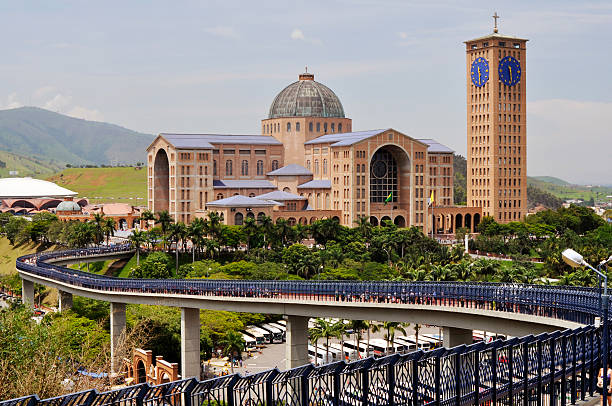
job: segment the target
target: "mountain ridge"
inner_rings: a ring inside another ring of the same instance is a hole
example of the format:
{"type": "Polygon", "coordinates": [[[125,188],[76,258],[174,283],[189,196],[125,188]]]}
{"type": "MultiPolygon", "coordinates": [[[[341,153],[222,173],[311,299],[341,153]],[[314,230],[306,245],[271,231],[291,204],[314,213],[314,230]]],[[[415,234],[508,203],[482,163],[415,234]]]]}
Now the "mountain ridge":
{"type": "Polygon", "coordinates": [[[0,150],[28,157],[33,156],[40,157],[49,161],[58,161],[65,164],[80,165],[92,164],[96,165],[109,164],[132,164],[138,162],[144,162],[146,148],[155,137],[150,134],[140,133],[111,123],[92,121],[71,117],[37,107],[21,107],[16,109],[0,110],[0,150]]]}

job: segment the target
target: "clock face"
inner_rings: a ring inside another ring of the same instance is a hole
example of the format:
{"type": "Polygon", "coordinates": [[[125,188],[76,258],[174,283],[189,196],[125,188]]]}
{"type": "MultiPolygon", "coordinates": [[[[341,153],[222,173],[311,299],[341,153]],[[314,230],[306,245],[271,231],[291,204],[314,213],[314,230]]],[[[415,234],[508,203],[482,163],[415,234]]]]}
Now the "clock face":
{"type": "Polygon", "coordinates": [[[506,56],[500,61],[499,66],[499,75],[500,79],[504,84],[508,86],[512,86],[516,85],[519,81],[521,77],[521,69],[520,64],[518,60],[511,56],[506,56]]]}
{"type": "Polygon", "coordinates": [[[375,161],[372,166],[372,174],[377,178],[383,178],[387,173],[387,166],[385,162],[383,161],[375,161]]]}
{"type": "Polygon", "coordinates": [[[487,60],[481,57],[474,60],[471,66],[471,79],[473,84],[477,87],[482,87],[488,81],[489,77],[489,64],[487,60]]]}

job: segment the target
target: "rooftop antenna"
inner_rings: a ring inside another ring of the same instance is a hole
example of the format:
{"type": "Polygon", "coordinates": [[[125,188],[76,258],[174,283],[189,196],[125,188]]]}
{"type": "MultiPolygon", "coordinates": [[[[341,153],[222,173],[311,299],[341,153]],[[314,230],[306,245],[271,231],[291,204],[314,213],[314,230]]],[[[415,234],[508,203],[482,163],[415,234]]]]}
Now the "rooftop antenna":
{"type": "Polygon", "coordinates": [[[499,16],[498,16],[497,12],[494,12],[494,15],[492,17],[494,20],[494,33],[498,33],[498,31],[497,20],[501,17],[499,16]]]}
{"type": "Polygon", "coordinates": [[[307,67],[306,65],[305,67],[305,73],[307,73],[308,72],[307,67]]]}

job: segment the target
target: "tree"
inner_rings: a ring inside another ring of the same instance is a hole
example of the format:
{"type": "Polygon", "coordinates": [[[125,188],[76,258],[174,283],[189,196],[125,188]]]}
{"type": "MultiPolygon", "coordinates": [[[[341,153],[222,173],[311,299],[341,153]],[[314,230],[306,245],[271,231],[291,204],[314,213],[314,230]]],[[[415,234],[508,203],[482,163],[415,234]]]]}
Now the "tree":
{"type": "Polygon", "coordinates": [[[230,361],[231,368],[232,374],[234,371],[234,362],[241,354],[245,344],[244,339],[241,334],[235,331],[229,330],[225,335],[218,343],[222,346],[224,355],[229,357],[230,361]]]}
{"type": "Polygon", "coordinates": [[[355,348],[360,356],[359,346],[359,342],[362,338],[362,332],[367,329],[368,333],[368,347],[369,345],[369,338],[370,322],[363,320],[351,320],[349,325],[351,329],[355,332],[355,348]]]}
{"type": "Polygon", "coordinates": [[[146,228],[148,231],[149,227],[149,222],[155,220],[155,216],[153,212],[149,210],[145,210],[141,213],[140,220],[141,220],[145,222],[146,228]]]}
{"type": "Polygon", "coordinates": [[[388,355],[390,352],[390,344],[394,346],[394,340],[396,332],[400,332],[405,335],[406,331],[404,328],[404,324],[399,322],[392,322],[386,321],[381,324],[375,324],[372,329],[373,332],[384,331],[386,332],[384,336],[387,345],[386,352],[388,355]]]}
{"type": "Polygon", "coordinates": [[[171,265],[171,257],[164,252],[153,252],[148,255],[144,261],[140,265],[133,268],[130,273],[130,278],[157,279],[167,279],[171,277],[170,269],[171,265]]]}
{"type": "Polygon", "coordinates": [[[364,241],[368,241],[371,236],[373,227],[369,219],[365,216],[362,216],[355,220],[359,234],[364,241]]]}
{"type": "Polygon", "coordinates": [[[179,273],[178,272],[179,260],[179,243],[183,237],[187,234],[186,230],[186,225],[181,222],[176,223],[172,223],[168,225],[168,230],[170,241],[175,243],[175,274],[179,273]]]}
{"type": "Polygon", "coordinates": [[[106,237],[106,242],[108,246],[109,244],[110,236],[114,236],[114,232],[116,231],[116,223],[114,219],[110,218],[106,218],[103,223],[102,225],[102,229],[106,237]]]}
{"type": "Polygon", "coordinates": [[[95,240],[96,244],[100,244],[103,239],[104,233],[104,224],[105,220],[104,213],[95,213],[92,221],[94,225],[95,240]]]}
{"type": "Polygon", "coordinates": [[[253,246],[253,243],[257,236],[259,231],[259,229],[254,218],[248,216],[244,221],[244,226],[243,224],[242,229],[245,235],[247,244],[247,254],[253,246]]]}
{"type": "Polygon", "coordinates": [[[201,218],[196,217],[190,224],[187,229],[188,236],[192,243],[192,262],[195,262],[195,256],[196,248],[202,247],[204,237],[206,230],[207,225],[205,220],[201,218]]]}
{"type": "Polygon", "coordinates": [[[258,219],[259,224],[263,232],[264,246],[267,250],[269,247],[268,243],[272,237],[273,238],[274,229],[274,225],[271,217],[267,216],[262,217],[258,219]]]}
{"type": "Polygon", "coordinates": [[[316,356],[316,349],[318,340],[322,338],[326,338],[326,361],[329,361],[329,339],[333,337],[339,338],[341,333],[337,325],[328,320],[320,318],[316,318],[315,322],[313,327],[309,329],[309,333],[311,340],[314,344],[315,348],[315,358],[316,356]]]}
{"type": "Polygon", "coordinates": [[[138,230],[133,230],[132,234],[128,236],[128,240],[132,246],[136,249],[137,259],[137,266],[139,266],[140,265],[139,256],[142,243],[143,245],[146,241],[146,237],[145,233],[138,230]]]}
{"type": "Polygon", "coordinates": [[[155,223],[160,225],[161,229],[161,233],[162,237],[166,237],[169,227],[170,224],[174,222],[168,211],[164,210],[157,213],[157,218],[155,219],[155,223]]]}

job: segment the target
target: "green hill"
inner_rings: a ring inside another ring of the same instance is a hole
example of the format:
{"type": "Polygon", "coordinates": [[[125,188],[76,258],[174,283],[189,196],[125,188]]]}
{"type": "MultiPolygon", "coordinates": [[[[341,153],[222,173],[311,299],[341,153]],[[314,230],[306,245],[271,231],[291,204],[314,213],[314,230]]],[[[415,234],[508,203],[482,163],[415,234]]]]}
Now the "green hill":
{"type": "Polygon", "coordinates": [[[134,167],[114,167],[112,168],[68,168],[45,179],[79,193],[79,197],[87,197],[89,201],[94,203],[101,202],[123,202],[138,205],[146,206],[147,174],[147,167],[138,168],[134,167]]]}
{"type": "Polygon", "coordinates": [[[573,199],[587,201],[593,200],[594,201],[608,201],[607,196],[612,195],[612,187],[606,186],[592,186],[574,185],[556,178],[551,178],[559,180],[554,182],[550,182],[542,180],[551,177],[528,177],[528,185],[535,187],[551,194],[561,199],[566,200],[573,199]]]}
{"type": "Polygon", "coordinates": [[[568,182],[559,178],[551,176],[533,176],[535,177],[530,177],[530,179],[538,181],[552,184],[562,186],[568,186],[572,185],[568,182]]]}
{"type": "Polygon", "coordinates": [[[18,172],[17,176],[26,176],[37,177],[56,172],[64,166],[60,162],[54,161],[48,161],[42,158],[33,156],[28,157],[4,151],[0,151],[0,177],[9,177],[11,171],[16,171],[18,172]]]}
{"type": "Polygon", "coordinates": [[[144,162],[146,154],[145,150],[155,136],[140,133],[112,124],[82,120],[35,107],[23,107],[9,110],[0,110],[0,150],[28,157],[38,157],[50,162],[58,162],[63,166],[67,163],[74,165],[96,164],[133,164],[137,162],[144,162]]]}

